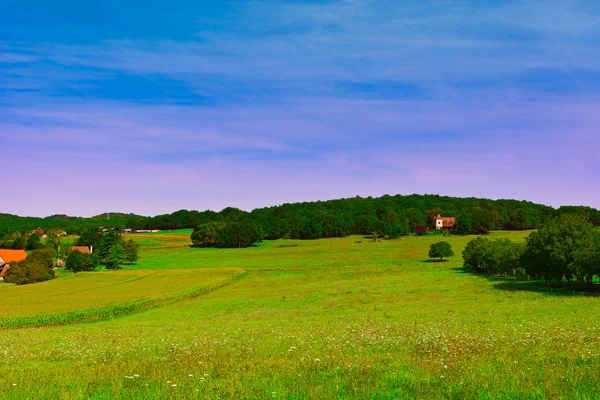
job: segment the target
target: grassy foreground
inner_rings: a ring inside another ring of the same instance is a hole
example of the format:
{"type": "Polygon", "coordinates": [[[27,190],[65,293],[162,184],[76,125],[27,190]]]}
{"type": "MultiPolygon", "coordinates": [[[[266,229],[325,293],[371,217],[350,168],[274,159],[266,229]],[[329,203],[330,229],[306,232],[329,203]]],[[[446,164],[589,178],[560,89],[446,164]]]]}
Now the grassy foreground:
{"type": "MultiPolygon", "coordinates": [[[[600,390],[600,338],[600,298],[521,290],[523,285],[506,279],[472,275],[462,270],[459,255],[444,263],[430,263],[425,259],[429,245],[440,238],[409,238],[374,243],[359,236],[341,239],[267,242],[256,248],[227,250],[181,248],[148,250],[133,271],[110,272],[119,281],[124,274],[184,273],[217,273],[225,268],[242,268],[246,274],[227,285],[199,296],[111,318],[60,326],[0,330],[0,399],[44,398],[155,399],[170,398],[289,398],[293,399],[352,398],[519,398],[596,398],[600,390]]],[[[38,304],[32,287],[0,287],[3,302],[28,304],[25,309],[11,308],[13,315],[27,315],[38,307],[49,307],[41,289],[38,304]]],[[[149,279],[125,294],[130,297],[178,284],[149,279]]],[[[449,238],[457,255],[471,238],[449,238]]],[[[55,283],[66,295],[72,282],[64,277],[55,283]]],[[[495,236],[523,239],[527,233],[497,232],[495,236]]],[[[103,273],[89,276],[102,280],[103,273]]]]}

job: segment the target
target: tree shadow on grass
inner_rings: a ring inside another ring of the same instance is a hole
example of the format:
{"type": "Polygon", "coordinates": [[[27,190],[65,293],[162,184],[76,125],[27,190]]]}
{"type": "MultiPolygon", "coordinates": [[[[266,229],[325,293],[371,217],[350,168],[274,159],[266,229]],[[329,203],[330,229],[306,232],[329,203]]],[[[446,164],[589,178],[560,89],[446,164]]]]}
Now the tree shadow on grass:
{"type": "Polygon", "coordinates": [[[427,260],[422,260],[419,262],[424,263],[446,263],[450,261],[451,260],[445,259],[446,260],[432,259],[425,259],[427,260]]]}
{"type": "Polygon", "coordinates": [[[548,285],[542,280],[521,280],[516,278],[499,276],[481,272],[476,272],[464,267],[452,268],[456,273],[468,274],[482,278],[494,283],[492,287],[495,289],[509,292],[524,291],[529,291],[541,293],[553,296],[600,296],[600,285],[589,286],[585,285],[579,286],[573,283],[569,289],[564,282],[562,288],[555,285],[548,285]]]}

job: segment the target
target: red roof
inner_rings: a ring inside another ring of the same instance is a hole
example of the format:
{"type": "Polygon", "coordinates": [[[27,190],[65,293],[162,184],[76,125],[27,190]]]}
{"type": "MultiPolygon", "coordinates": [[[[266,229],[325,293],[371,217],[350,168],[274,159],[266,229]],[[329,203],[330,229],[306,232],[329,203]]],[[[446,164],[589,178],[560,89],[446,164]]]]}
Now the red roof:
{"type": "Polygon", "coordinates": [[[6,273],[10,266],[8,264],[12,262],[18,262],[23,260],[27,258],[27,253],[22,250],[4,250],[0,249],[0,258],[3,262],[7,264],[2,269],[0,272],[0,277],[5,278],[6,273]]]}
{"type": "Polygon", "coordinates": [[[0,249],[0,258],[1,258],[7,263],[16,262],[21,261],[27,258],[27,253],[23,250],[8,250],[0,249]]]}
{"type": "Polygon", "coordinates": [[[73,251],[78,251],[82,253],[92,254],[88,246],[72,246],[70,250],[73,251]]]}

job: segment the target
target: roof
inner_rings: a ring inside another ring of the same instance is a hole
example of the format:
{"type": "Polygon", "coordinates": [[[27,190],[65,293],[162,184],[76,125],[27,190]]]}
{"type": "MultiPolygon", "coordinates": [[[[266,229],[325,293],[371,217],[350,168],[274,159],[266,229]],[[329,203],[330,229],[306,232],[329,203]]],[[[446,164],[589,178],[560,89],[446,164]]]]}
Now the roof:
{"type": "Polygon", "coordinates": [[[9,263],[21,261],[27,258],[27,253],[23,250],[6,250],[0,249],[0,277],[4,278],[8,269],[10,268],[9,263]]]}
{"type": "Polygon", "coordinates": [[[27,253],[23,250],[8,250],[0,249],[0,258],[5,261],[4,262],[8,263],[21,261],[27,258],[27,253]]]}
{"type": "Polygon", "coordinates": [[[72,246],[70,250],[73,251],[78,251],[82,253],[92,254],[88,246],[72,246]]]}

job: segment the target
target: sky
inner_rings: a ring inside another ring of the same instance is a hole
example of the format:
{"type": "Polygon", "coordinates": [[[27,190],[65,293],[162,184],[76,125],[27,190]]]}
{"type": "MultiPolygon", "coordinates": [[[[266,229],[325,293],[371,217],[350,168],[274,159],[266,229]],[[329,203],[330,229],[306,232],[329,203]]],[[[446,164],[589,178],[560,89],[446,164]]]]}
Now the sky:
{"type": "Polygon", "coordinates": [[[38,217],[59,213],[88,216],[110,211],[154,215],[183,209],[218,210],[231,205],[245,210],[284,203],[369,195],[425,193],[465,197],[516,198],[551,205],[589,205],[600,209],[600,186],[597,172],[600,160],[600,3],[596,1],[428,1],[424,0],[246,1],[65,1],[0,0],[0,142],[3,182],[0,198],[0,212],[38,217]]]}

